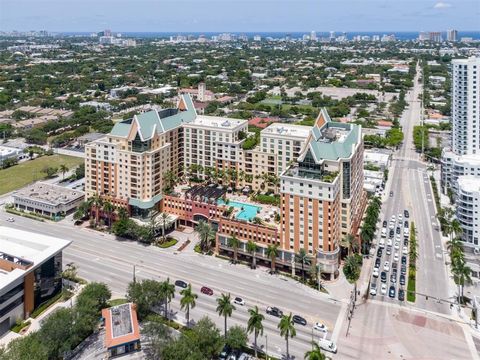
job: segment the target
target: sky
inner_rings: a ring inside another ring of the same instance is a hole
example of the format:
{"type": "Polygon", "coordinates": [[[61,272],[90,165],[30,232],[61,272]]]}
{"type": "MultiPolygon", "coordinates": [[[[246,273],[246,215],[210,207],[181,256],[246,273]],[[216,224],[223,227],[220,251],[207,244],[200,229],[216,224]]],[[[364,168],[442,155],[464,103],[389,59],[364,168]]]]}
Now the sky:
{"type": "Polygon", "coordinates": [[[0,0],[0,31],[10,31],[45,30],[55,32],[95,32],[107,29],[118,32],[260,32],[332,31],[444,31],[451,28],[462,30],[480,30],[480,0],[0,0]]]}

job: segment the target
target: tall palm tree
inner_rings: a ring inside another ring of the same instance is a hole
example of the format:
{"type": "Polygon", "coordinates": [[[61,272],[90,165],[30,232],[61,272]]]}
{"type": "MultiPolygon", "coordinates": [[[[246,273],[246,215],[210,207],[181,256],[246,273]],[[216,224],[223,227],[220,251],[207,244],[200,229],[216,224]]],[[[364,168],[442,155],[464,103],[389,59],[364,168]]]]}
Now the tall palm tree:
{"type": "Polygon", "coordinates": [[[168,280],[163,281],[160,286],[161,286],[161,291],[163,295],[164,302],[164,306],[165,318],[169,319],[168,318],[168,306],[173,298],[175,297],[175,286],[172,282],[171,284],[169,278],[166,279],[168,280]]]}
{"type": "Polygon", "coordinates": [[[256,251],[258,250],[258,246],[257,245],[254,241],[250,240],[249,240],[246,245],[246,251],[252,255],[252,259],[251,268],[255,269],[256,267],[256,251]]]}
{"type": "Polygon", "coordinates": [[[346,257],[345,262],[343,267],[343,271],[347,281],[354,284],[355,299],[356,299],[357,287],[357,282],[360,276],[360,273],[361,269],[357,259],[354,255],[353,255],[346,257]]]}
{"type": "Polygon", "coordinates": [[[464,295],[464,286],[472,283],[471,274],[471,268],[467,265],[466,265],[464,261],[459,261],[454,264],[452,271],[454,277],[454,281],[459,287],[459,304],[463,303],[464,295]]]}
{"type": "Polygon", "coordinates": [[[193,293],[192,288],[190,283],[185,289],[181,290],[180,295],[181,293],[182,297],[180,300],[181,310],[186,310],[187,323],[187,327],[189,327],[190,321],[190,309],[193,309],[196,305],[196,300],[199,296],[197,294],[193,293]]]}
{"type": "Polygon", "coordinates": [[[463,230],[461,224],[458,219],[453,219],[450,224],[451,238],[451,239],[453,238],[453,234],[458,237],[461,235],[463,230]]]}
{"type": "Polygon", "coordinates": [[[249,333],[254,332],[254,344],[255,358],[257,358],[257,339],[259,334],[263,336],[263,332],[264,328],[262,323],[264,319],[264,315],[259,312],[258,306],[256,306],[252,309],[249,309],[248,311],[250,315],[247,325],[247,330],[249,333]]]}
{"type": "Polygon", "coordinates": [[[353,249],[355,238],[352,234],[348,233],[343,238],[341,244],[341,246],[347,249],[347,254],[348,256],[351,255],[351,249],[353,249]]]}
{"type": "Polygon", "coordinates": [[[235,234],[229,239],[229,248],[230,246],[233,250],[234,254],[234,259],[233,261],[235,265],[238,261],[238,249],[241,245],[241,241],[237,238],[235,234]]]}
{"type": "Polygon", "coordinates": [[[455,237],[448,241],[447,242],[447,250],[451,251],[450,252],[451,259],[455,251],[463,251],[462,241],[457,237],[455,237]]]}
{"type": "Polygon", "coordinates": [[[200,238],[200,246],[202,250],[202,251],[207,252],[210,248],[210,246],[211,240],[215,238],[215,231],[214,231],[209,223],[202,220],[198,224],[195,229],[199,234],[200,238]]]}
{"type": "Polygon", "coordinates": [[[313,342],[312,345],[313,347],[311,351],[306,352],[304,358],[307,360],[326,360],[326,355],[323,353],[322,352],[318,344],[313,342]]]}
{"type": "Polygon", "coordinates": [[[162,225],[162,241],[165,241],[165,235],[166,223],[168,219],[169,215],[167,214],[169,213],[163,212],[160,214],[160,218],[162,225]]]}
{"type": "Polygon", "coordinates": [[[303,248],[302,247],[296,255],[295,253],[295,259],[296,261],[301,263],[302,277],[302,282],[305,282],[305,273],[304,266],[309,263],[309,258],[307,253],[305,249],[303,248]]]}
{"type": "Polygon", "coordinates": [[[276,263],[275,265],[276,258],[278,255],[278,245],[274,244],[276,245],[270,245],[267,247],[266,254],[270,259],[271,261],[271,272],[272,274],[275,273],[275,269],[276,263]]]}
{"type": "Polygon", "coordinates": [[[231,301],[231,297],[230,293],[226,294],[222,293],[220,298],[217,298],[217,306],[216,311],[218,312],[219,316],[224,316],[224,325],[225,339],[227,335],[227,318],[231,316],[233,312],[236,308],[235,307],[232,303],[231,301]]]}
{"type": "Polygon", "coordinates": [[[108,200],[104,202],[103,207],[103,211],[107,218],[108,223],[108,227],[111,228],[111,223],[112,223],[111,219],[115,209],[114,205],[109,201],[108,200]]]}
{"type": "Polygon", "coordinates": [[[286,344],[286,359],[288,360],[289,358],[289,338],[294,338],[292,337],[296,336],[296,332],[293,321],[292,317],[292,313],[288,314],[290,315],[283,315],[277,327],[280,329],[280,335],[285,338],[286,344]]]}
{"type": "Polygon", "coordinates": [[[68,172],[69,168],[64,164],[61,164],[59,167],[59,169],[62,174],[62,179],[64,179],[65,173],[68,172]]]}
{"type": "Polygon", "coordinates": [[[103,201],[101,197],[97,194],[95,194],[88,200],[90,204],[90,207],[93,207],[95,211],[95,225],[96,227],[99,221],[100,211],[100,210],[103,204],[103,201]]]}

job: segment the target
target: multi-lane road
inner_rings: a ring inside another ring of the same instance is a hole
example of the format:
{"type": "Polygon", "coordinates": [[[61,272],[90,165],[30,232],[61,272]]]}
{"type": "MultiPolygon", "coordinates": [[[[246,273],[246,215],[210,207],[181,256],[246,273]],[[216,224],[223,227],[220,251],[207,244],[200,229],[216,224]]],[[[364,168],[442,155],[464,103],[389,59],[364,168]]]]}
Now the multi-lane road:
{"type": "MultiPolygon", "coordinates": [[[[198,295],[197,305],[191,313],[191,319],[197,320],[206,315],[213,319],[219,327],[223,329],[223,320],[216,312],[216,298],[222,293],[231,293],[232,297],[239,296],[245,300],[245,306],[238,306],[228,324],[239,324],[246,327],[248,316],[247,309],[257,305],[266,317],[264,323],[265,329],[264,336],[258,339],[259,345],[266,346],[266,336],[268,336],[268,349],[270,353],[279,356],[284,353],[285,341],[280,336],[277,327],[279,319],[265,313],[267,306],[276,306],[286,313],[298,314],[307,320],[307,326],[296,325],[297,336],[290,340],[290,352],[297,358],[302,358],[311,347],[312,333],[315,339],[324,335],[312,330],[312,325],[316,322],[324,323],[330,330],[327,336],[331,337],[339,316],[342,304],[327,295],[301,285],[290,279],[282,276],[272,276],[263,268],[252,270],[242,265],[233,265],[224,260],[197,254],[191,251],[176,253],[172,250],[146,246],[133,242],[117,241],[114,236],[86,229],[74,228],[68,224],[56,224],[40,222],[16,216],[13,224],[4,221],[10,214],[1,212],[0,221],[7,226],[72,240],[72,244],[64,250],[63,263],[75,262],[79,267],[79,275],[90,281],[106,282],[116,297],[124,297],[128,284],[133,278],[133,268],[135,264],[135,274],[137,281],[146,278],[162,281],[169,277],[172,282],[178,279],[191,283],[194,290],[198,295]],[[209,286],[214,292],[213,296],[201,294],[200,290],[202,286],[209,286]]],[[[179,321],[184,321],[184,312],[179,309],[180,288],[177,288],[177,294],[171,306],[179,321]]]]}

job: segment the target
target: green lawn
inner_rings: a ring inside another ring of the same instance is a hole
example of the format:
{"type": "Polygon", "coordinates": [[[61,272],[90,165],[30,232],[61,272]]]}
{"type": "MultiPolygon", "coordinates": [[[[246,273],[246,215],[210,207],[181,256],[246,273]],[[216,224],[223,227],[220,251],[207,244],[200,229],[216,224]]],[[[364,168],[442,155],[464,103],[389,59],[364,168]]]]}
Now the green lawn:
{"type": "Polygon", "coordinates": [[[69,169],[74,168],[84,162],[84,159],[80,158],[63,155],[54,155],[50,156],[45,156],[32,160],[24,162],[6,169],[0,170],[0,195],[20,188],[34,181],[44,179],[47,175],[41,171],[46,167],[58,167],[64,163],[69,169]]]}

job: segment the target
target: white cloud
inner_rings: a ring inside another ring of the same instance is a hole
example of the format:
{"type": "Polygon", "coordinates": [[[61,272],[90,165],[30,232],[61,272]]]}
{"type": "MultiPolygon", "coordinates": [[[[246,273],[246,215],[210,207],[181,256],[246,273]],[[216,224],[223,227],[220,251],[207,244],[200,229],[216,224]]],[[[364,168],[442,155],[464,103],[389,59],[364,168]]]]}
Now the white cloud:
{"type": "Polygon", "coordinates": [[[440,1],[435,4],[433,8],[436,9],[450,8],[452,5],[450,3],[442,2],[440,1]]]}

